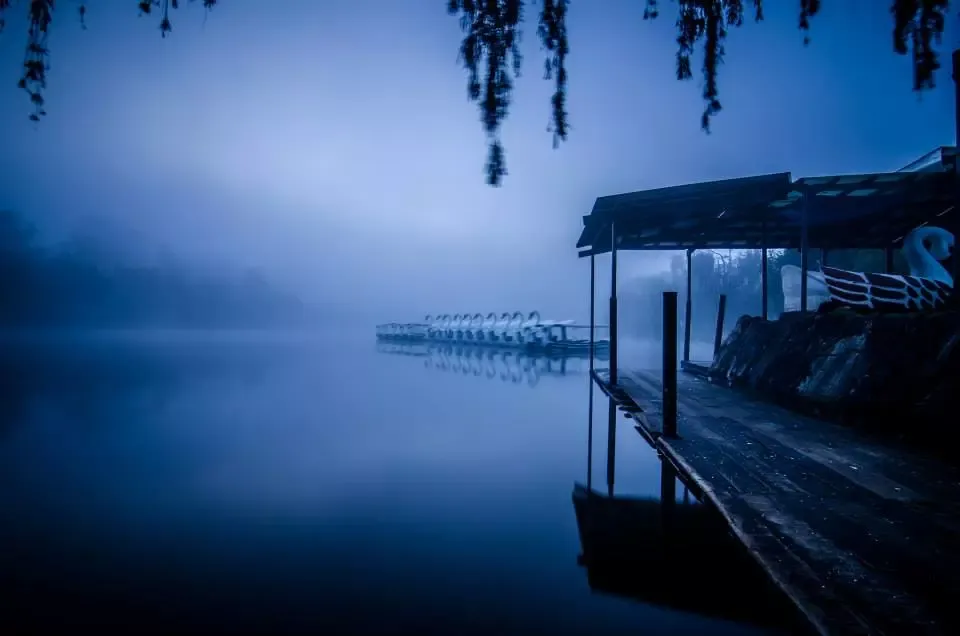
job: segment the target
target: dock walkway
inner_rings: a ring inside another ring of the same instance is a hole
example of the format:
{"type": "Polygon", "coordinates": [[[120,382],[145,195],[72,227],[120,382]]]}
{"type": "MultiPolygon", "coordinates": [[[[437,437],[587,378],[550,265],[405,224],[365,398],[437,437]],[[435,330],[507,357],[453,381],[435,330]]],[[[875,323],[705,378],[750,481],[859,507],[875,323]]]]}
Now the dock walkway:
{"type": "Polygon", "coordinates": [[[662,437],[659,418],[662,390],[659,372],[619,371],[619,385],[611,389],[605,371],[594,375],[603,390],[634,416],[641,434],[722,513],[734,533],[821,634],[960,634],[960,469],[869,439],[859,431],[803,416],[689,374],[678,373],[678,440],[662,437]]]}

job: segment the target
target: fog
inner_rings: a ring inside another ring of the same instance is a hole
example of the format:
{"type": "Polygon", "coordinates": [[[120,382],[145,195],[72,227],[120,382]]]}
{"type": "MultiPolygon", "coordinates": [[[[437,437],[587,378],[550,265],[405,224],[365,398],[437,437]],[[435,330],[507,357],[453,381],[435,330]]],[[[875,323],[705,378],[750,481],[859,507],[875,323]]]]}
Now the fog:
{"type": "MultiPolygon", "coordinates": [[[[940,88],[920,97],[911,92],[910,60],[891,53],[889,14],[871,2],[829,2],[813,24],[812,45],[804,49],[793,3],[770,3],[766,22],[731,32],[720,77],[723,108],[708,136],[699,130],[701,79],[680,84],[674,77],[675,35],[671,17],[645,24],[640,1],[575,2],[570,15],[569,140],[554,151],[547,131],[552,84],[544,80],[531,7],[522,48],[526,58],[503,133],[509,173],[500,189],[484,185],[485,140],[457,55],[462,33],[439,2],[284,1],[282,10],[260,0],[230,0],[207,15],[195,4],[173,14],[173,33],[161,39],[156,15],[139,17],[133,1],[92,4],[83,30],[70,7],[58,7],[51,32],[46,117],[32,124],[27,96],[17,88],[26,30],[23,18],[10,12],[0,43],[0,205],[36,227],[41,242],[52,245],[83,235],[113,247],[124,263],[174,260],[198,275],[214,271],[238,278],[249,270],[316,309],[317,322],[406,320],[437,312],[540,310],[545,317],[587,319],[589,267],[574,251],[580,225],[597,196],[695,181],[787,170],[796,176],[895,169],[934,147],[953,143],[953,93],[948,68],[939,73],[940,88]]],[[[669,253],[624,257],[621,281],[669,269],[669,253]]],[[[608,259],[600,258],[599,298],[606,295],[608,259]]],[[[942,50],[957,39],[957,24],[950,23],[942,50]]]]}

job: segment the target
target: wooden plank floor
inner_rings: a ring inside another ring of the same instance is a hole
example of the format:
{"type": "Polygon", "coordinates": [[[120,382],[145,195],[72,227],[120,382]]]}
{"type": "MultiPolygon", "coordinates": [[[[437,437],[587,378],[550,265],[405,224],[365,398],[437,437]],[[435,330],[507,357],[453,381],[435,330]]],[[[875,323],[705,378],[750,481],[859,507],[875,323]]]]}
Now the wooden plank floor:
{"type": "Polygon", "coordinates": [[[620,390],[645,411],[638,419],[648,440],[694,481],[728,521],[732,529],[778,585],[786,591],[822,634],[960,634],[960,470],[923,456],[881,444],[852,429],[802,416],[684,373],[678,375],[679,440],[660,436],[661,386],[659,372],[620,372],[620,390]]]}

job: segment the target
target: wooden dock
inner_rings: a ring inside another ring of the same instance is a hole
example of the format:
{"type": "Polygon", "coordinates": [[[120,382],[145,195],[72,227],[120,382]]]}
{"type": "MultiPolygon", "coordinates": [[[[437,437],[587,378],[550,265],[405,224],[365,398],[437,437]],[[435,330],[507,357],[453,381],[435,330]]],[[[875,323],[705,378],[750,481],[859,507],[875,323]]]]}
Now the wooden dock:
{"type": "Polygon", "coordinates": [[[678,374],[678,439],[664,437],[659,419],[662,396],[660,373],[619,370],[617,387],[609,387],[609,376],[599,371],[593,375],[602,389],[636,420],[638,431],[721,513],[738,539],[821,634],[960,634],[960,469],[871,439],[858,431],[800,415],[687,373],[678,374]]]}

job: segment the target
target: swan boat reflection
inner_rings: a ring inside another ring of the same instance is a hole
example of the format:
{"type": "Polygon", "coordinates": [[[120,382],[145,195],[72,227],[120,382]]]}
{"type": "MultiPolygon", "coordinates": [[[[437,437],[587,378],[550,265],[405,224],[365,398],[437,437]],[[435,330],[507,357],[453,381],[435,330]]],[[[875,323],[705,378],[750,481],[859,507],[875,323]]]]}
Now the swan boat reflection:
{"type": "MultiPolygon", "coordinates": [[[[494,348],[520,349],[532,352],[590,351],[590,327],[576,324],[572,321],[543,320],[537,310],[525,315],[520,311],[512,313],[506,312],[499,315],[493,313],[427,315],[422,322],[406,323],[387,323],[376,326],[376,338],[382,341],[449,343],[494,348]]],[[[594,350],[606,350],[609,346],[609,340],[595,337],[594,350]]],[[[604,333],[606,326],[594,326],[594,334],[604,333]]]]}
{"type": "MultiPolygon", "coordinates": [[[[397,355],[404,355],[423,358],[425,369],[449,372],[518,384],[524,383],[535,387],[544,376],[561,376],[587,373],[589,369],[589,352],[573,352],[569,351],[551,354],[537,354],[519,350],[490,348],[444,343],[382,341],[377,343],[378,352],[397,355]]],[[[606,353],[598,352],[597,358],[603,360],[607,358],[606,353]]]]}

